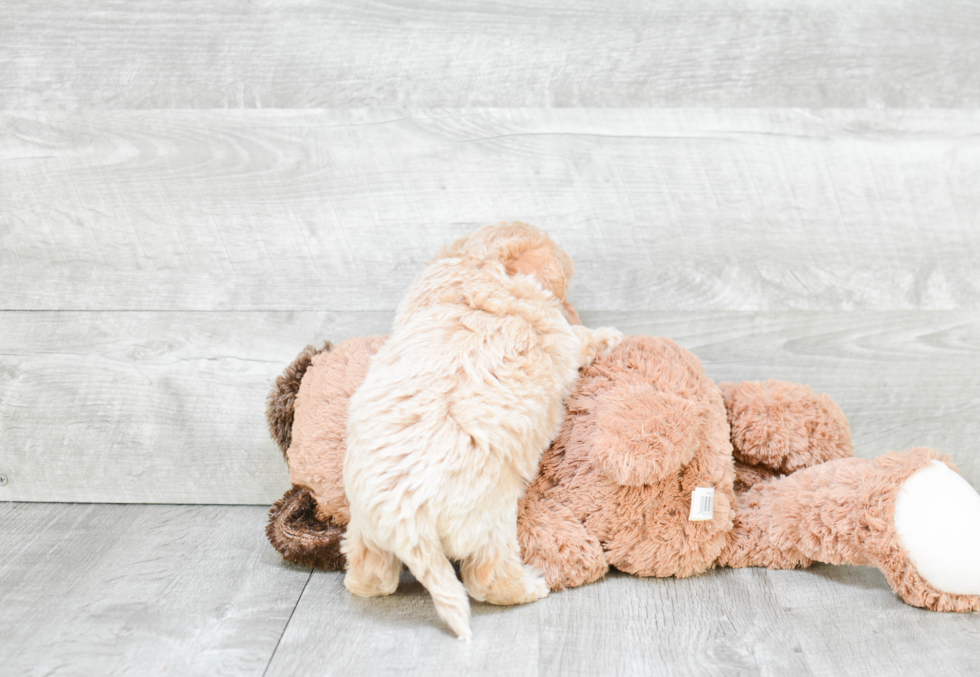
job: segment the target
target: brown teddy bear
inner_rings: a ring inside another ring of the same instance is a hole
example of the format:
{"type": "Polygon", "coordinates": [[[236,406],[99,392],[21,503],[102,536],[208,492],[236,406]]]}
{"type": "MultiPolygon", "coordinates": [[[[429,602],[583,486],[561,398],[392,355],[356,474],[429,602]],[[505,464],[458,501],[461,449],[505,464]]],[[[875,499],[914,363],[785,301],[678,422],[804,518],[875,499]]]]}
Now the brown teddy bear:
{"type": "MultiPolygon", "coordinates": [[[[865,564],[882,569],[895,592],[909,604],[941,611],[980,611],[980,497],[953,468],[948,458],[923,447],[870,460],[853,458],[848,422],[829,395],[815,395],[805,386],[776,381],[714,384],[694,355],[668,339],[633,336],[586,368],[569,400],[561,433],[540,461],[539,471],[520,502],[518,524],[523,558],[543,571],[552,591],[599,580],[611,566],[641,576],[692,576],[717,566],[787,568],[805,567],[813,562],[865,564]]],[[[339,570],[345,565],[338,545],[350,516],[342,485],[347,403],[385,337],[350,339],[334,347],[306,348],[279,379],[270,397],[268,416],[272,432],[287,458],[293,487],[272,509],[266,534],[288,562],[339,570]]]]}

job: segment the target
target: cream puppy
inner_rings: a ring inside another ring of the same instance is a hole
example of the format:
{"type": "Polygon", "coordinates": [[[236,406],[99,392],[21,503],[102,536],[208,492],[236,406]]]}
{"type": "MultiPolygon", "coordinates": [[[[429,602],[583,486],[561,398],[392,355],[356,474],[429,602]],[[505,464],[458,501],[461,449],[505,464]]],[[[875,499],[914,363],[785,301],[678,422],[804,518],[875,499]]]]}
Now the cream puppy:
{"type": "Polygon", "coordinates": [[[348,567],[344,584],[353,595],[370,596],[390,594],[396,589],[403,562],[431,594],[438,614],[462,640],[470,638],[468,592],[475,599],[495,604],[516,604],[533,601],[548,594],[542,575],[523,565],[517,537],[517,502],[537,470],[540,455],[557,435],[564,416],[563,402],[577,378],[579,368],[590,363],[598,352],[616,346],[622,337],[618,331],[571,326],[562,311],[572,266],[569,256],[543,233],[524,223],[488,226],[446,248],[416,279],[398,309],[393,333],[372,360],[366,379],[350,400],[343,478],[352,516],[342,546],[348,567]],[[462,561],[463,589],[449,558],[462,561]]]}

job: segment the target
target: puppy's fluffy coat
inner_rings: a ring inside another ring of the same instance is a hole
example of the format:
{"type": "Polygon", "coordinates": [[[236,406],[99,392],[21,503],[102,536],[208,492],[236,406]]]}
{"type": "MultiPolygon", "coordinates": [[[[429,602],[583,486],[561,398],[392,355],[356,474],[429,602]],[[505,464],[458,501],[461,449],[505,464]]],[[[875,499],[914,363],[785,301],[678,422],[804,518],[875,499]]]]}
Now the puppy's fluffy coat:
{"type": "Polygon", "coordinates": [[[403,561],[431,594],[438,614],[462,640],[470,637],[468,593],[478,600],[500,605],[530,602],[548,594],[542,575],[523,566],[517,538],[517,501],[536,472],[540,456],[558,433],[564,413],[563,401],[576,381],[579,368],[592,362],[598,351],[616,346],[622,335],[614,329],[591,330],[569,324],[562,311],[572,267],[570,257],[543,233],[525,223],[488,226],[446,248],[414,282],[398,310],[393,333],[372,361],[367,376],[350,401],[343,477],[352,516],[341,548],[349,564],[344,585],[354,594],[365,596],[390,594],[396,589],[403,561]],[[464,588],[457,579],[449,558],[461,560],[464,588]]]}

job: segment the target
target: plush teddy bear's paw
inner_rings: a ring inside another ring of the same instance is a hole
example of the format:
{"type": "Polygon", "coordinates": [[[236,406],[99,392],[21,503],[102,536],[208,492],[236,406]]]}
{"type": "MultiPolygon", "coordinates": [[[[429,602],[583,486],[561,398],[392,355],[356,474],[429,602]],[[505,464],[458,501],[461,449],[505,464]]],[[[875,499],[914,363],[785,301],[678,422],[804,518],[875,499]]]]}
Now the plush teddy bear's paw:
{"type": "MultiPolygon", "coordinates": [[[[941,610],[980,610],[980,505],[980,496],[965,479],[939,460],[935,460],[905,481],[896,498],[894,525],[900,541],[916,571],[938,592],[961,597],[950,600],[946,605],[955,607],[941,610]]],[[[935,608],[945,606],[936,599],[934,605],[929,603],[928,591],[923,591],[925,598],[920,606],[935,608]]]]}
{"type": "Polygon", "coordinates": [[[598,540],[589,534],[586,541],[568,550],[558,550],[557,555],[560,559],[560,566],[554,566],[546,572],[546,582],[549,590],[555,592],[577,587],[593,582],[603,577],[610,569],[598,540]]]}
{"type": "Polygon", "coordinates": [[[316,567],[328,570],[344,570],[346,561],[339,547],[344,534],[344,528],[336,523],[331,515],[324,519],[317,517],[318,505],[312,492],[307,488],[294,485],[283,497],[272,506],[266,532],[268,539],[285,560],[306,567],[316,567]]]}
{"type": "Polygon", "coordinates": [[[736,458],[744,463],[761,465],[783,473],[788,473],[834,459],[852,456],[852,444],[849,425],[842,411],[827,394],[816,395],[805,385],[770,380],[765,382],[720,383],[732,432],[732,440],[736,458]]]}

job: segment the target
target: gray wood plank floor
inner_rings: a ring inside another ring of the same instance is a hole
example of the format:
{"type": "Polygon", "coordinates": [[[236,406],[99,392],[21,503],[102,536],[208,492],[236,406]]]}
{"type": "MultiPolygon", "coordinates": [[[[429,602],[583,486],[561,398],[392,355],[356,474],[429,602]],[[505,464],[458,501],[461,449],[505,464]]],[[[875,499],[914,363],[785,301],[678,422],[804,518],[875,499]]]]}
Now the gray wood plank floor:
{"type": "Polygon", "coordinates": [[[3,675],[135,675],[164,673],[186,675],[583,675],[825,675],[970,674],[980,659],[980,624],[975,616],[934,613],[910,608],[892,594],[880,572],[866,568],[819,565],[804,571],[716,570],[692,579],[641,579],[615,572],[596,584],[556,594],[531,605],[504,608],[474,603],[473,642],[460,644],[440,623],[425,590],[407,572],[398,591],[390,597],[370,600],[351,597],[344,589],[340,572],[313,572],[281,563],[261,535],[265,509],[245,506],[175,506],[0,503],[0,540],[18,547],[0,549],[0,648],[3,675]]]}
{"type": "Polygon", "coordinates": [[[7,675],[140,675],[164,673],[178,675],[227,675],[263,673],[311,572],[282,564],[264,539],[265,509],[254,507],[125,506],[4,503],[0,505],[0,641],[0,673],[7,675]]]}
{"type": "Polygon", "coordinates": [[[641,580],[621,575],[520,608],[474,607],[475,642],[461,646],[438,623],[427,595],[409,576],[389,600],[358,600],[344,593],[340,576],[283,565],[263,538],[264,508],[288,486],[286,467],[264,428],[264,399],[273,379],[306,343],[386,332],[407,283],[442,244],[487,222],[518,218],[546,228],[572,253],[578,268],[572,295],[587,323],[672,338],[696,352],[716,380],[777,378],[808,383],[838,400],[851,422],[859,457],[925,444],[951,453],[975,487],[980,476],[980,3],[816,0],[461,0],[93,2],[0,0],[0,476],[0,675],[226,674],[815,675],[969,674],[980,662],[980,618],[916,611],[897,600],[875,570],[821,566],[805,571],[721,570],[690,580],[641,580]]]}

